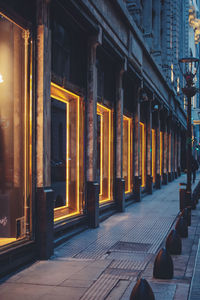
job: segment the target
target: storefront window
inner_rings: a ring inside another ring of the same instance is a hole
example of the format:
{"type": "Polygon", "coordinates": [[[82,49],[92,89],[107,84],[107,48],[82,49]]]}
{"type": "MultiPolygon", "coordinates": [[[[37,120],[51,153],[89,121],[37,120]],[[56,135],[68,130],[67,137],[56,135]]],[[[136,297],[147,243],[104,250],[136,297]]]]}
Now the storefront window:
{"type": "Polygon", "coordinates": [[[9,19],[0,13],[0,247],[21,239],[30,237],[31,227],[30,221],[31,211],[31,151],[32,147],[31,140],[31,91],[31,83],[28,79],[28,52],[28,46],[29,32],[25,30],[9,19]]]}
{"type": "Polygon", "coordinates": [[[152,171],[153,183],[155,183],[156,179],[156,134],[155,129],[152,129],[152,171]]]}
{"type": "Polygon", "coordinates": [[[123,177],[125,181],[125,192],[126,194],[132,192],[133,185],[132,178],[133,178],[132,173],[132,135],[133,123],[131,118],[124,115],[123,118],[123,177]]]}
{"type": "Polygon", "coordinates": [[[163,171],[163,132],[160,132],[160,174],[162,177],[163,171]]]}
{"type": "Polygon", "coordinates": [[[84,112],[84,107],[83,102],[80,97],[64,89],[53,83],[51,85],[51,184],[55,194],[54,203],[54,220],[57,221],[67,217],[81,213],[82,209],[84,191],[83,190],[83,152],[84,112]]]}
{"type": "Polygon", "coordinates": [[[146,158],[145,152],[146,154],[145,144],[146,146],[145,139],[145,128],[144,123],[140,122],[140,169],[142,182],[141,187],[144,187],[145,185],[145,178],[146,170],[145,165],[146,167],[146,163],[145,156],[146,158]]]}
{"type": "Polygon", "coordinates": [[[97,163],[97,172],[98,180],[100,184],[100,190],[99,199],[100,203],[104,203],[104,202],[112,200],[113,190],[113,138],[112,111],[106,107],[98,103],[97,106],[97,163]]]}

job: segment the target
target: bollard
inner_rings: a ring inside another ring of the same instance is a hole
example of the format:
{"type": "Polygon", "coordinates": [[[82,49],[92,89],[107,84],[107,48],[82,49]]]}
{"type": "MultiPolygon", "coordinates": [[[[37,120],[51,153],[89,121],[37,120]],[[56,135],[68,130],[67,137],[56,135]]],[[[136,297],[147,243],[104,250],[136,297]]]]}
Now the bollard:
{"type": "Polygon", "coordinates": [[[130,296],[130,300],[155,300],[155,297],[153,292],[147,280],[141,278],[141,279],[138,280],[133,289],[130,296]]]}
{"type": "Polygon", "coordinates": [[[180,236],[180,237],[184,238],[188,237],[188,229],[187,224],[183,216],[180,216],[177,221],[175,227],[175,228],[177,232],[180,236]]]}
{"type": "Polygon", "coordinates": [[[194,211],[196,208],[196,198],[197,196],[195,192],[192,196],[191,203],[191,207],[194,211]]]}
{"type": "Polygon", "coordinates": [[[163,279],[172,279],[173,277],[173,262],[171,257],[167,250],[164,248],[162,248],[157,255],[155,261],[154,260],[153,276],[154,278],[163,279]]]}
{"type": "Polygon", "coordinates": [[[188,207],[186,207],[186,208],[182,210],[180,216],[184,216],[183,217],[185,220],[187,224],[187,226],[191,226],[191,209],[188,207]]]}
{"type": "Polygon", "coordinates": [[[166,242],[166,250],[171,254],[176,255],[180,255],[182,250],[182,242],[180,236],[177,232],[176,230],[171,230],[171,231],[168,236],[166,242]]]}

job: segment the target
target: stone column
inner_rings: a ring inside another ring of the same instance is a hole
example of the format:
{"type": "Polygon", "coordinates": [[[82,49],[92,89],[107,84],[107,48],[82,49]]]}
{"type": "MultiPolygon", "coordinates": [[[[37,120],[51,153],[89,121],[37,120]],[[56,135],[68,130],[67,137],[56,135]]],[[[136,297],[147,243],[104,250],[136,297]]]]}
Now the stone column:
{"type": "Polygon", "coordinates": [[[51,184],[51,172],[50,168],[51,164],[51,111],[50,93],[51,75],[51,35],[49,18],[50,16],[50,0],[37,0],[37,6],[36,27],[37,25],[36,38],[36,103],[37,115],[36,119],[37,135],[36,145],[37,177],[37,191],[36,195],[37,199],[37,223],[36,236],[38,253],[39,259],[48,259],[53,253],[53,228],[54,224],[53,219],[53,211],[54,207],[53,202],[53,192],[51,188],[49,188],[51,184]]]}
{"type": "Polygon", "coordinates": [[[139,151],[140,133],[140,95],[141,87],[138,88],[136,103],[134,115],[134,178],[133,182],[134,186],[134,197],[136,201],[140,201],[141,199],[141,178],[140,173],[141,173],[139,161],[140,157],[139,151]]]}
{"type": "Polygon", "coordinates": [[[163,151],[164,155],[163,172],[163,184],[165,184],[165,186],[168,182],[168,139],[167,122],[167,118],[165,118],[164,123],[164,133],[163,131],[164,137],[164,142],[163,151]]]}
{"type": "Polygon", "coordinates": [[[156,184],[155,182],[156,189],[160,189],[161,188],[161,184],[160,167],[160,111],[158,111],[156,112],[157,116],[157,120],[156,137],[156,146],[157,144],[156,151],[156,184]]]}
{"type": "Polygon", "coordinates": [[[124,71],[126,71],[127,67],[127,63],[125,62],[123,66],[121,66],[116,75],[116,118],[115,122],[116,126],[116,168],[115,189],[116,201],[118,209],[121,212],[125,211],[125,181],[123,178],[123,107],[124,93],[122,85],[124,71]]]}
{"type": "Polygon", "coordinates": [[[172,122],[172,118],[170,115],[168,118],[168,181],[171,182],[172,180],[172,131],[171,126],[172,122]]]}
{"type": "Polygon", "coordinates": [[[179,127],[177,138],[177,145],[178,149],[177,154],[178,152],[177,165],[178,167],[177,168],[178,176],[182,175],[181,174],[181,134],[180,129],[179,127]]]}
{"type": "Polygon", "coordinates": [[[98,45],[101,44],[102,38],[102,31],[100,30],[98,36],[90,37],[88,44],[88,63],[87,86],[87,112],[86,116],[87,122],[87,162],[86,160],[87,175],[86,198],[88,202],[88,207],[89,225],[94,228],[99,226],[99,184],[97,181],[97,176],[96,172],[97,168],[97,78],[96,55],[96,50],[98,45]]]}
{"type": "Polygon", "coordinates": [[[147,182],[146,180],[147,186],[147,192],[150,194],[152,194],[153,186],[152,167],[152,110],[151,105],[152,107],[151,99],[149,99],[149,101],[146,105],[148,106],[147,111],[148,111],[147,120],[147,148],[146,146],[147,152],[147,182]]]}

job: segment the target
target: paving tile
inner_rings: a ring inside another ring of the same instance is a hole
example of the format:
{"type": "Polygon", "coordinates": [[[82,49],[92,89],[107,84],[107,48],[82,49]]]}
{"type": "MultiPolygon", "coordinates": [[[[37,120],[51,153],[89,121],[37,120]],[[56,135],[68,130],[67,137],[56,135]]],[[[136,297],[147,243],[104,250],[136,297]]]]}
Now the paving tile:
{"type": "Polygon", "coordinates": [[[47,293],[51,287],[47,286],[37,285],[21,284],[13,283],[5,283],[1,285],[1,292],[0,299],[3,300],[17,300],[21,299],[25,300],[34,299],[32,300],[38,299],[47,293]]]}
{"type": "Polygon", "coordinates": [[[177,284],[176,291],[174,298],[174,300],[184,300],[188,299],[188,294],[190,285],[188,284],[177,284]]]}
{"type": "Polygon", "coordinates": [[[84,262],[71,262],[51,261],[47,261],[45,262],[41,262],[30,268],[26,270],[21,272],[20,277],[15,281],[18,283],[29,283],[33,284],[52,285],[57,285],[61,283],[68,278],[85,267],[87,264],[84,262]]]}
{"type": "Polygon", "coordinates": [[[89,266],[79,271],[74,273],[68,277],[71,280],[75,279],[80,280],[85,280],[83,279],[92,280],[96,280],[101,274],[105,269],[107,267],[95,267],[89,266]]]}
{"type": "Polygon", "coordinates": [[[120,299],[129,285],[130,283],[130,281],[124,280],[119,280],[119,281],[115,287],[105,299],[108,300],[113,300],[120,299]]]}
{"type": "Polygon", "coordinates": [[[89,288],[94,282],[93,280],[89,280],[85,279],[86,280],[82,280],[75,278],[77,279],[68,279],[61,283],[59,286],[74,287],[82,288],[84,287],[89,288]]]}

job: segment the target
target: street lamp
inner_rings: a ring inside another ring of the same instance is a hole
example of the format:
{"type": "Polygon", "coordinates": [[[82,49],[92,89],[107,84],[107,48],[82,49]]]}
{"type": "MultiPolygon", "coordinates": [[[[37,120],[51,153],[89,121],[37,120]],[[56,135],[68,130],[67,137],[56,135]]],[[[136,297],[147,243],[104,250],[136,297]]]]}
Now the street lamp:
{"type": "Polygon", "coordinates": [[[179,64],[180,70],[183,75],[185,79],[186,83],[185,87],[182,88],[183,93],[186,95],[188,103],[187,108],[187,177],[186,198],[186,206],[192,207],[191,206],[191,173],[192,151],[192,140],[191,119],[191,99],[197,92],[197,88],[193,85],[195,84],[193,80],[198,70],[199,64],[199,58],[189,57],[185,58],[179,59],[179,64]]]}

